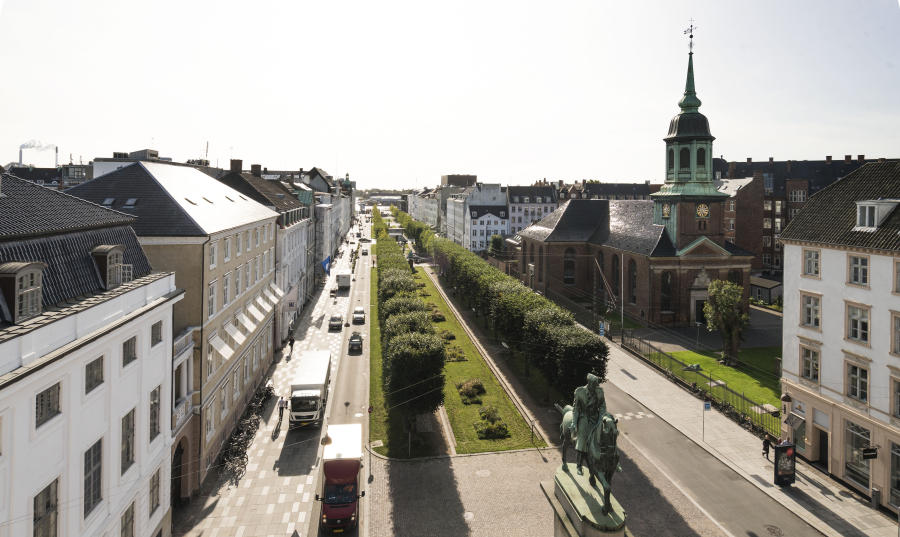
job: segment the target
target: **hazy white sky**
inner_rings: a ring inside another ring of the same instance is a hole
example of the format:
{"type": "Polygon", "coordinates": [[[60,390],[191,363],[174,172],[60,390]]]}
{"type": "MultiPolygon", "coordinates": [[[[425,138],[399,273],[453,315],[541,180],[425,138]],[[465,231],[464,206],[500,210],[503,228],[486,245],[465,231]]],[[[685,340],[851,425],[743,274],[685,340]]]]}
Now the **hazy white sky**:
{"type": "MultiPolygon", "coordinates": [[[[0,5],[0,100],[3,104],[0,162],[17,160],[19,144],[34,139],[60,146],[60,161],[85,159],[151,147],[177,160],[202,157],[208,141],[210,161],[226,168],[231,157],[277,169],[322,167],[336,176],[348,172],[361,188],[431,186],[445,173],[475,173],[482,181],[525,184],[540,178],[662,182],[664,167],[664,137],[684,87],[688,43],[682,32],[691,17],[696,20],[695,67],[697,90],[716,139],[714,152],[728,159],[822,159],[826,154],[900,157],[900,6],[898,0],[716,1],[604,2],[455,1],[450,2],[157,0],[150,2],[111,0],[7,0],[0,5]]],[[[52,166],[53,153],[25,150],[25,162],[52,166]]]]}

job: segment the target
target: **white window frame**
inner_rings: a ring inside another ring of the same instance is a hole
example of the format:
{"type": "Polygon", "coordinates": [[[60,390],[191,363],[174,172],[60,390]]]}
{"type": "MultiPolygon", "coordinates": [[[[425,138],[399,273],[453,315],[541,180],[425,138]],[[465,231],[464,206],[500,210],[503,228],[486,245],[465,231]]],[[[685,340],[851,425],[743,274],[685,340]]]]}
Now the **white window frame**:
{"type": "Polygon", "coordinates": [[[218,242],[212,242],[209,246],[209,268],[212,269],[216,268],[217,264],[217,258],[218,242]]]}

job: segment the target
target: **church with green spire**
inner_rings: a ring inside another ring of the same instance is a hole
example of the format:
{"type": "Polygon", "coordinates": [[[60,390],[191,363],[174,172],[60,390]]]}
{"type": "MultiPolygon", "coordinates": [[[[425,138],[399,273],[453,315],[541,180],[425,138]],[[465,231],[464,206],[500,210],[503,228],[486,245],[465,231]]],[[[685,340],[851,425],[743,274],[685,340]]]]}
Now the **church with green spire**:
{"type": "Polygon", "coordinates": [[[713,141],[707,118],[699,111],[701,102],[696,93],[691,42],[684,93],[679,103],[680,111],[670,122],[665,142],[665,184],[647,200],[568,199],[554,212],[518,233],[518,274],[525,285],[565,303],[584,304],[607,320],[624,314],[635,320],[674,325],[685,325],[704,321],[703,306],[708,299],[708,285],[714,279],[729,280],[743,286],[745,304],[749,297],[749,283],[752,255],[724,239],[724,204],[730,195],[716,190],[712,165],[713,141]]]}

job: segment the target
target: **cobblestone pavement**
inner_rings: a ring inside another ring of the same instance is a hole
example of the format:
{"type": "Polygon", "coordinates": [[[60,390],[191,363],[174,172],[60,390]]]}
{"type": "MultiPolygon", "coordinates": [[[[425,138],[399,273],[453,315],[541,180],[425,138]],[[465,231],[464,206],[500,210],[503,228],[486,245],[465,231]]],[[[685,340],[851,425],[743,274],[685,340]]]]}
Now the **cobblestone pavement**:
{"type": "MultiPolygon", "coordinates": [[[[518,537],[548,536],[553,534],[552,511],[539,485],[541,481],[551,481],[561,461],[559,449],[542,449],[402,461],[372,457],[373,481],[369,486],[370,537],[404,536],[455,537],[465,536],[518,537]]],[[[621,464],[623,471],[614,477],[614,494],[629,514],[628,527],[636,537],[719,537],[725,534],[651,464],[627,447],[622,454],[621,464]]]]}
{"type": "Polygon", "coordinates": [[[172,535],[190,537],[306,536],[315,504],[314,500],[321,429],[317,427],[288,429],[288,417],[280,422],[275,403],[277,396],[289,394],[291,380],[300,361],[296,358],[305,350],[328,348],[333,353],[333,378],[340,362],[343,331],[328,332],[328,317],[335,312],[347,313],[348,296],[331,297],[327,291],[334,283],[334,271],[348,267],[348,254],[339,259],[326,286],[306,307],[295,330],[295,342],[292,358],[288,346],[281,350],[281,356],[270,372],[276,391],[276,397],[269,401],[255,439],[248,451],[248,462],[245,475],[235,482],[216,472],[211,472],[197,495],[188,506],[175,510],[172,535]]]}

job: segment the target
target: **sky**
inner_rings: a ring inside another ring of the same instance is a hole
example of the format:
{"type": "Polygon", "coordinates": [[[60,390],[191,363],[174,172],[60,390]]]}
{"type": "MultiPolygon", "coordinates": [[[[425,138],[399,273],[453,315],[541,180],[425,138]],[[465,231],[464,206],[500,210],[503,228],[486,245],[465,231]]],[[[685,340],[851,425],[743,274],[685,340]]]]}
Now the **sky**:
{"type": "MultiPolygon", "coordinates": [[[[468,1],[438,2],[261,0],[241,1],[0,0],[0,65],[6,78],[1,85],[0,164],[17,160],[20,145],[32,140],[59,147],[60,163],[112,156],[112,152],[152,148],[177,161],[204,157],[226,169],[230,157],[276,169],[322,168],[336,176],[350,175],[359,188],[405,188],[434,186],[445,173],[472,173],[485,182],[529,184],[536,180],[664,181],[664,136],[684,89],[688,47],[684,29],[695,20],[694,64],[697,92],[715,137],[714,154],[730,160],[820,160],[827,156],[900,157],[900,4],[899,0],[695,1],[468,1]]],[[[24,162],[52,167],[53,150],[24,149],[24,162]]]]}

